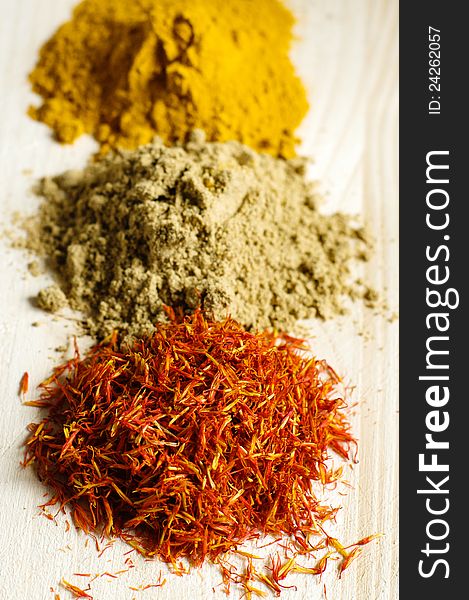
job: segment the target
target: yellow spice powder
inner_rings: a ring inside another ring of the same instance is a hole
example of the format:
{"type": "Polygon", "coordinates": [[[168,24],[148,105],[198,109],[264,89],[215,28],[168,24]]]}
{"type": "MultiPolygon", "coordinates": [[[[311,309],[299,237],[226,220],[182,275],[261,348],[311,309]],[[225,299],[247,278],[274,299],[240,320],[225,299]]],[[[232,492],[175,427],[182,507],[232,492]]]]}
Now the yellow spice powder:
{"type": "Polygon", "coordinates": [[[167,142],[182,141],[193,128],[203,129],[210,141],[236,139],[258,150],[285,157],[294,156],[295,131],[308,109],[305,91],[289,58],[294,17],[278,0],[161,0],[84,0],[75,9],[71,20],[62,25],[41,50],[38,62],[29,77],[35,91],[43,97],[40,107],[30,107],[28,114],[50,126],[59,142],[70,143],[85,132],[91,134],[100,142],[103,152],[115,147],[134,148],[152,140],[157,133],[167,142]]]}

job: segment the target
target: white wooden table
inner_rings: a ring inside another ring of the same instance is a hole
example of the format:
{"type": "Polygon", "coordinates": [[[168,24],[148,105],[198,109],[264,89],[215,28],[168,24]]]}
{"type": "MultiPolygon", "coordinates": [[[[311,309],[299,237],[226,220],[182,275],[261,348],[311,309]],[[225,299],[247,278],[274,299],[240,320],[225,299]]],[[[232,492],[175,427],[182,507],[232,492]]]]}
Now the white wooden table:
{"type": "MultiPolygon", "coordinates": [[[[301,151],[315,158],[312,176],[320,178],[327,201],[324,209],[362,213],[377,238],[376,254],[363,273],[385,295],[392,310],[397,310],[398,221],[397,136],[398,0],[290,0],[298,18],[297,32],[301,39],[294,47],[293,58],[307,87],[312,107],[300,131],[304,140],[301,151]]],[[[117,542],[100,557],[85,535],[65,530],[65,517],[59,516],[56,523],[46,520],[37,510],[44,490],[32,471],[19,468],[26,424],[38,418],[38,409],[22,406],[18,393],[19,378],[28,370],[32,386],[40,382],[60,359],[54,348],[65,343],[73,332],[73,322],[44,315],[29,301],[51,278],[47,274],[34,278],[27,271],[28,258],[0,239],[0,323],[0,599],[51,600],[53,587],[63,600],[72,596],[58,585],[62,577],[84,588],[88,580],[72,574],[114,572],[123,568],[127,547],[117,542]]],[[[348,544],[374,532],[384,532],[384,538],[369,545],[338,581],[334,568],[319,581],[311,576],[291,577],[298,590],[286,590],[281,596],[298,600],[323,599],[325,582],[328,600],[393,600],[397,598],[398,348],[398,325],[357,305],[349,316],[325,323],[311,322],[312,344],[316,355],[327,359],[356,388],[352,399],[357,403],[352,417],[354,431],[359,440],[359,462],[348,475],[351,486],[343,500],[344,508],[338,515],[337,533],[348,544]]],[[[39,47],[69,15],[73,0],[0,0],[3,16],[0,23],[0,224],[7,227],[13,212],[33,213],[38,202],[28,191],[36,177],[82,166],[95,144],[85,137],[69,148],[52,142],[48,128],[29,119],[24,111],[33,99],[26,77],[34,63],[39,47]]],[[[91,584],[95,600],[143,598],[197,599],[225,597],[217,585],[220,581],[218,570],[208,565],[184,577],[168,576],[165,587],[138,592],[128,588],[156,581],[161,566],[135,559],[138,567],[114,580],[104,576],[91,584]]]]}

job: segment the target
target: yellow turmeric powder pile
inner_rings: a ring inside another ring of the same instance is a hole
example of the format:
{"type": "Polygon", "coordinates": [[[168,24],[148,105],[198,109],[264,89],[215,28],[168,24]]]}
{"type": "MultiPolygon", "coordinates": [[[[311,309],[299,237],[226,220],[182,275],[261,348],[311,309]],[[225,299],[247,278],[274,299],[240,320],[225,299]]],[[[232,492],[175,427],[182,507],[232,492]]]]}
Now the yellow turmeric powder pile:
{"type": "Polygon", "coordinates": [[[70,143],[85,132],[91,134],[100,142],[103,152],[115,147],[132,148],[151,141],[157,133],[167,142],[184,141],[188,132],[196,128],[205,130],[208,141],[238,139],[257,150],[285,157],[294,156],[295,131],[307,110],[306,94],[288,56],[292,36],[293,16],[278,0],[142,0],[135,2],[124,0],[84,0],[75,9],[71,20],[62,25],[41,50],[38,62],[30,77],[34,91],[42,95],[43,103],[38,107],[30,107],[28,114],[50,126],[59,142],[70,143]]]}

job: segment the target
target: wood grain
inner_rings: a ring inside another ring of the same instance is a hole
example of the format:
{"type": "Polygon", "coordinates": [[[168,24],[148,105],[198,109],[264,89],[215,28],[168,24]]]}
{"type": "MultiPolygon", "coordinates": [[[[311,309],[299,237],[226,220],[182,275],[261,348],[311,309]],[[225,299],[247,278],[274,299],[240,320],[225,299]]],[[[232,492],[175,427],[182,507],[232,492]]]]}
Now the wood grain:
{"type": "MultiPolygon", "coordinates": [[[[310,94],[311,110],[301,128],[302,152],[314,158],[310,176],[320,179],[325,198],[324,210],[341,210],[361,214],[376,236],[376,253],[362,273],[387,299],[391,310],[397,310],[398,280],[397,114],[398,110],[398,0],[290,0],[290,4],[298,18],[293,58],[310,94]]],[[[19,468],[26,423],[39,417],[36,409],[23,407],[17,391],[22,372],[29,371],[32,387],[45,377],[59,358],[54,348],[64,343],[73,331],[73,321],[48,317],[33,307],[30,300],[49,279],[47,274],[34,279],[26,271],[28,258],[1,239],[0,332],[0,382],[2,409],[0,425],[0,598],[52,599],[51,586],[57,589],[62,576],[80,586],[87,581],[72,574],[121,570],[127,548],[117,542],[100,557],[84,535],[65,531],[65,519],[59,515],[56,524],[39,516],[37,508],[44,490],[31,471],[19,468]]],[[[353,428],[359,440],[359,462],[347,476],[351,484],[337,519],[337,536],[348,544],[377,531],[385,536],[365,549],[363,554],[338,581],[335,571],[327,574],[321,582],[306,576],[291,578],[299,590],[286,590],[282,597],[300,600],[324,598],[324,583],[328,600],[393,600],[397,597],[398,473],[398,324],[361,306],[353,306],[350,315],[327,323],[308,322],[314,353],[327,359],[354,387],[353,428]]],[[[25,116],[26,105],[35,100],[25,79],[40,45],[71,12],[72,0],[2,0],[3,17],[0,27],[0,135],[1,227],[8,227],[13,212],[33,213],[38,202],[28,191],[36,177],[83,165],[95,143],[85,137],[69,148],[51,142],[48,129],[25,116]]],[[[225,597],[218,586],[219,572],[208,565],[180,579],[171,575],[162,589],[135,593],[128,588],[157,580],[160,566],[135,560],[139,567],[117,579],[104,577],[93,582],[94,599],[181,598],[199,599],[225,597]]],[[[62,600],[70,596],[61,589],[62,600]]]]}

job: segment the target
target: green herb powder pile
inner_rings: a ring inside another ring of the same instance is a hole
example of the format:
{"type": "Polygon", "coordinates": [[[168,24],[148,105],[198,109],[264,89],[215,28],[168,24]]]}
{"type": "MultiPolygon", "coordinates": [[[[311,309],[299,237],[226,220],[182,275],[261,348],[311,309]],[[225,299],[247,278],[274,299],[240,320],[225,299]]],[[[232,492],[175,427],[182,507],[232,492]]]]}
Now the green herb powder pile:
{"type": "Polygon", "coordinates": [[[29,247],[48,257],[57,276],[57,284],[39,294],[38,305],[54,311],[66,301],[72,308],[85,311],[87,331],[101,339],[115,329],[136,336],[153,330],[153,324],[164,317],[163,305],[182,307],[188,313],[200,305],[215,319],[222,319],[228,314],[248,327],[290,329],[296,320],[316,316],[324,318],[343,312],[345,297],[369,297],[371,291],[351,276],[353,262],[368,259],[370,244],[366,231],[345,214],[324,215],[319,210],[320,200],[314,186],[305,177],[305,160],[296,158],[287,161],[256,153],[239,142],[208,143],[201,132],[194,132],[186,144],[167,148],[160,139],[135,150],[111,154],[91,163],[82,171],[70,171],[56,177],[42,179],[36,191],[44,198],[36,221],[29,233],[29,247]]]}

